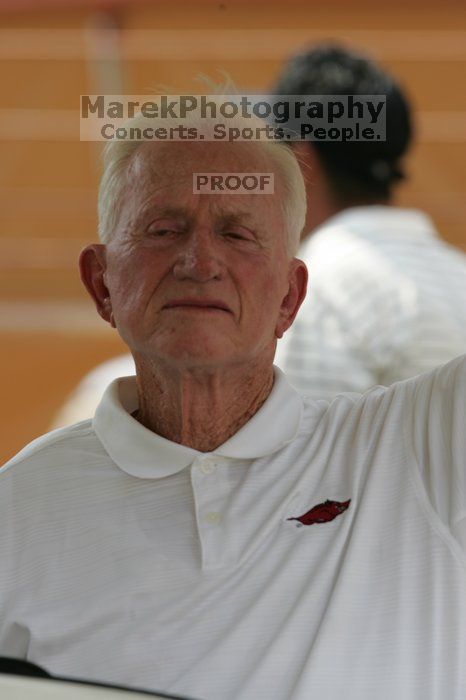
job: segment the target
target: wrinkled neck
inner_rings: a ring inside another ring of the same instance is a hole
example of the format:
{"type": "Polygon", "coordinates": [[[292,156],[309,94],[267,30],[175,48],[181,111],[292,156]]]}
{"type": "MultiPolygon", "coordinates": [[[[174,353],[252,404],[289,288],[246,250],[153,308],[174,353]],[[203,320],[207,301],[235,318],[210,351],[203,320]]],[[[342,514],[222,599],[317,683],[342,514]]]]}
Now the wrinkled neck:
{"type": "Polygon", "coordinates": [[[174,371],[160,365],[144,361],[135,357],[139,400],[139,408],[136,419],[147,428],[169,440],[205,452],[212,451],[225,442],[241,428],[259,409],[270,394],[273,384],[273,369],[270,363],[259,362],[249,366],[236,365],[220,369],[197,368],[192,370],[174,371]]]}

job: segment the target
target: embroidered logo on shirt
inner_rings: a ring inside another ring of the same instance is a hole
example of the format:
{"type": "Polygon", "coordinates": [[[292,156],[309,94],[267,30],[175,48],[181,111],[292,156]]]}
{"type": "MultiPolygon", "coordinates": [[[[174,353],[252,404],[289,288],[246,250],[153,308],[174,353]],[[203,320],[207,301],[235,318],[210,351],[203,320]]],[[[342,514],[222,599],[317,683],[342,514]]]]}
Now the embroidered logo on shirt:
{"type": "Polygon", "coordinates": [[[346,510],[349,506],[351,499],[344,502],[340,502],[331,500],[327,500],[323,503],[318,504],[302,515],[298,517],[289,518],[286,520],[293,520],[297,521],[298,526],[306,525],[307,526],[319,523],[323,523],[331,521],[346,510]]]}

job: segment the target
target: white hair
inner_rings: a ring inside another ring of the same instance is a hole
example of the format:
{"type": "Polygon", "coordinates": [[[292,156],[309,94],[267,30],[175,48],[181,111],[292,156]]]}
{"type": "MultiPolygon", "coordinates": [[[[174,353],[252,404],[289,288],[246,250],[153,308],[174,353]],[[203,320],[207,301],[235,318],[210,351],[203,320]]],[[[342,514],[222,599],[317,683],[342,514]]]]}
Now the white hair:
{"type": "MultiPolygon", "coordinates": [[[[255,141],[276,166],[281,178],[282,192],[277,196],[281,196],[281,203],[286,235],[286,249],[291,258],[297,253],[306,217],[306,195],[304,182],[300,167],[290,147],[283,142],[270,140],[263,137],[255,141]]],[[[118,223],[121,207],[122,194],[129,183],[129,178],[134,155],[142,144],[148,142],[140,140],[115,139],[108,142],[104,150],[104,169],[100,184],[98,200],[99,237],[102,243],[109,243],[118,223]]],[[[135,129],[134,134],[147,127],[154,129],[170,127],[167,119],[146,118],[140,113],[124,124],[127,130],[135,129]]],[[[238,117],[228,119],[228,126],[242,128],[259,126],[264,127],[264,123],[259,119],[238,117]]],[[[182,123],[188,127],[201,123],[189,118],[182,123]]],[[[221,100],[217,94],[214,99],[221,100]]],[[[212,128],[216,122],[212,119],[212,128]]],[[[237,143],[244,144],[244,140],[237,143]]],[[[203,122],[202,129],[206,128],[203,122]]]]}

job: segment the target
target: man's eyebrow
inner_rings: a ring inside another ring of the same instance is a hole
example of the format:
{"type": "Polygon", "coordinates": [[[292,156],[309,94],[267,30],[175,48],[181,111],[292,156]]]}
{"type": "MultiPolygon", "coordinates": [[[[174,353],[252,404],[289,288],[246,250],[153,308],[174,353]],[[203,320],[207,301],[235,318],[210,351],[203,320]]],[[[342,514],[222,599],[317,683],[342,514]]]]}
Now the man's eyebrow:
{"type": "MultiPolygon", "coordinates": [[[[138,222],[145,219],[150,216],[164,217],[182,218],[189,221],[193,218],[193,214],[188,208],[181,206],[172,206],[153,203],[141,209],[137,217],[138,222]]],[[[215,218],[219,219],[224,223],[230,224],[252,222],[255,218],[251,212],[246,210],[232,212],[220,210],[216,213],[215,218]]]]}
{"type": "Polygon", "coordinates": [[[248,211],[242,211],[240,212],[220,212],[219,218],[221,218],[222,222],[227,224],[237,224],[252,223],[255,221],[255,217],[248,211]]]}
{"type": "Polygon", "coordinates": [[[149,217],[168,218],[182,218],[186,221],[193,217],[185,207],[169,206],[162,204],[151,203],[141,209],[136,218],[137,224],[140,224],[149,217]]]}

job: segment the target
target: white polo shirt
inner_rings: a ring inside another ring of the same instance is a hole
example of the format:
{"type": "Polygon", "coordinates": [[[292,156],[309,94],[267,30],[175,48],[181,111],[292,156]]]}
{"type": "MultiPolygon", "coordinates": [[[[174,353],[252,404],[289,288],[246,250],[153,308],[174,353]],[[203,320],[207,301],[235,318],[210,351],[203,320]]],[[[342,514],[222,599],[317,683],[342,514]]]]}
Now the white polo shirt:
{"type": "Polygon", "coordinates": [[[187,695],[202,700],[339,700],[463,700],[466,696],[466,430],[466,360],[464,356],[429,374],[363,395],[341,396],[330,403],[303,399],[277,370],[273,391],[260,410],[237,434],[212,453],[204,453],[167,441],[146,429],[129,415],[137,406],[135,379],[120,379],[110,385],[93,420],[48,434],[24,449],[0,471],[0,654],[25,657],[54,673],[187,695]]]}

